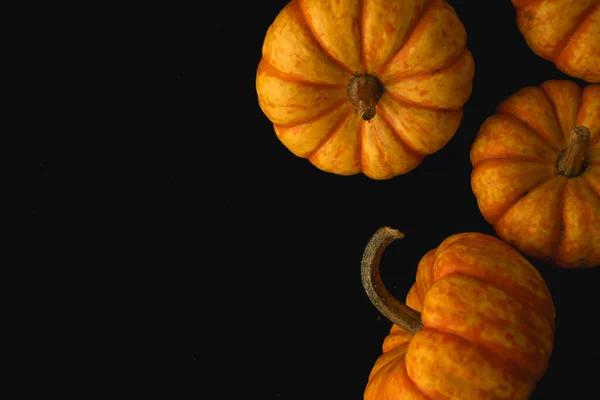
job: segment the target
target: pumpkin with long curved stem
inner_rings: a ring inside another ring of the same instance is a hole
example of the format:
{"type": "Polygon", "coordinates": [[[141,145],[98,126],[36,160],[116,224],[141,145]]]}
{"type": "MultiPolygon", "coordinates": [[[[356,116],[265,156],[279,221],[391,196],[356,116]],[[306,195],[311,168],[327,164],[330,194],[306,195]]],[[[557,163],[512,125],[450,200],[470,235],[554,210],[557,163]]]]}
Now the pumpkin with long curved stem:
{"type": "Polygon", "coordinates": [[[450,236],[437,247],[426,253],[419,263],[415,282],[408,293],[405,304],[394,298],[386,289],[379,274],[379,262],[385,248],[393,241],[403,237],[402,232],[384,226],[372,236],[364,251],[361,268],[362,281],[369,298],[381,313],[394,323],[383,344],[383,353],[377,360],[370,374],[364,395],[365,400],[443,399],[496,400],[502,399],[513,400],[527,399],[545,372],[553,348],[555,312],[551,296],[543,279],[535,267],[509,245],[491,236],[479,233],[461,233],[450,236]]]}
{"type": "Polygon", "coordinates": [[[387,179],[409,172],[418,166],[425,156],[441,149],[454,136],[462,118],[462,107],[471,94],[474,65],[472,56],[466,45],[466,33],[463,25],[451,6],[444,0],[293,0],[281,11],[267,31],[256,76],[256,88],[260,107],[272,123],[277,137],[295,155],[307,159],[321,170],[340,175],[364,174],[373,179],[387,179]]]}
{"type": "Polygon", "coordinates": [[[591,267],[600,265],[600,84],[591,84],[582,89],[575,83],[567,80],[550,80],[537,87],[525,87],[498,105],[497,112],[483,123],[471,148],[470,156],[473,167],[471,185],[482,215],[495,229],[499,237],[533,259],[538,259],[565,268],[591,267]]]}
{"type": "Polygon", "coordinates": [[[518,27],[532,51],[539,56],[554,63],[559,70],[571,76],[593,83],[600,83],[600,0],[511,0],[517,11],[517,21],[518,27]]]}

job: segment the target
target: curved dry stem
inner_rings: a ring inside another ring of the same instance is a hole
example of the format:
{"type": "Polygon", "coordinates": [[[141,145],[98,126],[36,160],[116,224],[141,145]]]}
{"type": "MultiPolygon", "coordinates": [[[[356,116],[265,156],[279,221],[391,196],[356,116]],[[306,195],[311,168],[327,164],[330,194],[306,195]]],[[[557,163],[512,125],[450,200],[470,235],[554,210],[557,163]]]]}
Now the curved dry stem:
{"type": "Polygon", "coordinates": [[[364,288],[369,298],[376,308],[390,321],[411,334],[414,334],[424,328],[422,322],[420,313],[401,302],[391,295],[384,285],[379,272],[380,259],[386,247],[393,241],[405,237],[400,231],[387,227],[382,227],[372,236],[365,248],[362,259],[361,268],[361,277],[364,288]]]}
{"type": "Polygon", "coordinates": [[[569,177],[579,176],[585,168],[585,162],[590,140],[590,132],[588,128],[584,126],[576,126],[572,132],[572,139],[570,144],[566,151],[560,156],[557,162],[557,173],[569,177]]]}
{"type": "Polygon", "coordinates": [[[375,117],[376,113],[376,105],[383,94],[384,88],[378,79],[371,75],[363,74],[353,76],[348,87],[348,96],[350,101],[355,107],[360,114],[363,120],[367,121],[375,117]]]}

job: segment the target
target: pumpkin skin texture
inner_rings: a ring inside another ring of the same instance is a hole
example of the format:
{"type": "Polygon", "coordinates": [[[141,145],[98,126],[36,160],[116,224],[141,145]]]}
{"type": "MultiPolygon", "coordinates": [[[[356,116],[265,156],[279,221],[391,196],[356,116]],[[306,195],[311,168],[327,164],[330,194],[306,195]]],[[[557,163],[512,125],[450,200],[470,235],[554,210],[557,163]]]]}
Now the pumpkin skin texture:
{"type": "Polygon", "coordinates": [[[453,137],[462,119],[462,107],[471,94],[475,63],[466,45],[466,34],[463,24],[446,0],[292,0],[278,15],[266,33],[256,77],[256,89],[260,108],[272,123],[278,139],[296,156],[307,159],[320,170],[346,176],[362,173],[373,179],[387,179],[409,172],[418,166],[425,156],[441,149],[453,137]]]}
{"type": "Polygon", "coordinates": [[[525,87],[505,100],[497,107],[497,113],[484,121],[471,148],[470,157],[473,166],[471,185],[483,217],[495,228],[497,235],[529,257],[566,268],[592,267],[600,264],[600,84],[591,84],[581,89],[576,83],[566,80],[550,80],[537,87],[525,87]],[[576,127],[585,127],[588,131],[588,143],[578,148],[581,156],[578,174],[564,175],[560,163],[566,159],[566,149],[575,148],[574,131],[576,127]]]}
{"type": "Polygon", "coordinates": [[[600,83],[600,0],[511,0],[517,11],[517,24],[528,45],[535,54],[554,63],[559,70],[571,76],[592,83],[600,83]]]}
{"type": "Polygon", "coordinates": [[[369,296],[378,309],[394,323],[382,346],[383,352],[371,370],[364,394],[364,400],[388,400],[423,399],[516,400],[529,398],[539,380],[545,373],[554,344],[554,306],[548,289],[538,270],[513,248],[495,237],[478,233],[461,233],[450,236],[437,247],[427,252],[418,264],[416,279],[406,298],[406,305],[399,302],[386,291],[377,270],[382,251],[390,242],[403,236],[400,232],[384,226],[375,234],[365,250],[362,268],[363,275],[375,274],[373,286],[363,276],[363,283],[369,296]],[[410,315],[402,317],[403,307],[411,309],[413,313],[421,318],[421,326],[416,328],[414,323],[405,324],[410,315]],[[388,314],[389,309],[399,310],[388,314]]]}

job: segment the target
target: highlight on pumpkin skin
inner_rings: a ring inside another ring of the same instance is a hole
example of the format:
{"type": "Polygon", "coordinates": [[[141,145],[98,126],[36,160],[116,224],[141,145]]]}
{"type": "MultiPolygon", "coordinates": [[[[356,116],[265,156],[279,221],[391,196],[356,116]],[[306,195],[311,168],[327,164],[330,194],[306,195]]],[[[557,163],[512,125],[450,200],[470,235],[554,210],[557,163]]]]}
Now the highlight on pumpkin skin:
{"type": "Polygon", "coordinates": [[[545,372],[553,349],[554,333],[554,307],[550,293],[537,269],[512,247],[494,237],[478,233],[461,233],[450,236],[438,246],[425,254],[418,265],[415,282],[408,293],[405,304],[396,299],[386,290],[379,274],[379,263],[385,248],[395,240],[403,237],[402,233],[389,227],[381,227],[371,238],[365,248],[361,265],[361,275],[366,293],[379,311],[394,323],[382,346],[383,353],[376,361],[369,375],[364,394],[364,400],[399,399],[434,399],[465,398],[478,400],[489,399],[527,399],[545,372]]]}
{"type": "Polygon", "coordinates": [[[471,148],[470,156],[472,165],[471,186],[481,212],[487,222],[493,225],[499,237],[533,259],[541,260],[565,268],[582,268],[600,266],[600,84],[587,85],[582,89],[574,82],[566,80],[549,80],[536,87],[525,87],[499,104],[496,114],[484,121],[471,148]]]}
{"type": "Polygon", "coordinates": [[[600,2],[596,0],[581,0],[577,1],[567,0],[511,0],[517,11],[517,25],[527,44],[537,55],[554,63],[559,70],[571,76],[593,83],[600,83],[600,55],[598,51],[600,34],[600,2]]]}
{"type": "Polygon", "coordinates": [[[347,176],[362,173],[373,179],[388,179],[412,171],[429,155],[443,148],[456,132],[462,119],[462,107],[471,95],[474,72],[473,58],[466,46],[466,32],[462,23],[450,5],[444,0],[292,0],[279,14],[267,31],[262,49],[262,58],[257,69],[256,84],[259,106],[273,124],[277,138],[296,156],[308,159],[314,166],[326,172],[347,176]]]}

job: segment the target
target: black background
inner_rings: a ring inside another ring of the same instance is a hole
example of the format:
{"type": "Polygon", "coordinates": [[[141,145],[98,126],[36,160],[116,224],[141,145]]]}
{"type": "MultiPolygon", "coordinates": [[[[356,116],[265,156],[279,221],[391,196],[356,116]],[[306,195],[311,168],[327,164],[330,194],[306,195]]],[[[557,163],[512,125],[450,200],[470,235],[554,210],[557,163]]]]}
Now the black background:
{"type": "MultiPolygon", "coordinates": [[[[511,1],[450,1],[466,28],[475,67],[473,93],[464,107],[464,118],[456,134],[444,148],[428,157],[413,172],[384,181],[371,180],[362,175],[346,177],[325,173],[288,151],[276,137],[271,124],[259,107],[254,83],[265,32],[287,1],[188,3],[165,6],[129,16],[127,21],[141,21],[123,53],[145,48],[142,68],[154,71],[141,93],[152,103],[140,116],[151,123],[120,127],[135,133],[137,148],[122,151],[119,170],[89,187],[101,199],[106,209],[118,209],[117,213],[100,212],[95,215],[114,232],[110,240],[104,238],[98,248],[127,251],[127,258],[108,257],[96,273],[120,294],[116,312],[98,311],[108,322],[93,327],[103,333],[94,357],[109,357],[114,368],[127,366],[137,357],[176,378],[171,387],[184,394],[169,398],[235,398],[239,395],[271,399],[361,399],[369,373],[391,326],[370,303],[361,286],[359,268],[364,245],[378,228],[386,224],[404,232],[406,238],[391,245],[382,259],[382,278],[392,293],[403,300],[415,278],[417,263],[426,252],[454,233],[474,231],[495,235],[481,215],[470,187],[469,149],[482,122],[492,114],[500,101],[525,86],[536,85],[548,79],[571,79],[531,51],[518,30],[511,1]],[[118,353],[104,342],[118,343],[118,353]],[[133,328],[130,336],[124,326],[133,328]]],[[[531,398],[589,398],[589,393],[596,394],[600,369],[597,322],[600,315],[595,293],[600,282],[600,268],[585,270],[560,270],[536,263],[551,289],[556,308],[556,340],[549,368],[531,398]]],[[[141,373],[141,387],[151,388],[167,376],[153,378],[141,373]]],[[[104,293],[97,310],[103,310],[113,294],[104,293]]],[[[107,374],[107,380],[128,380],[128,374],[107,374]]]]}

